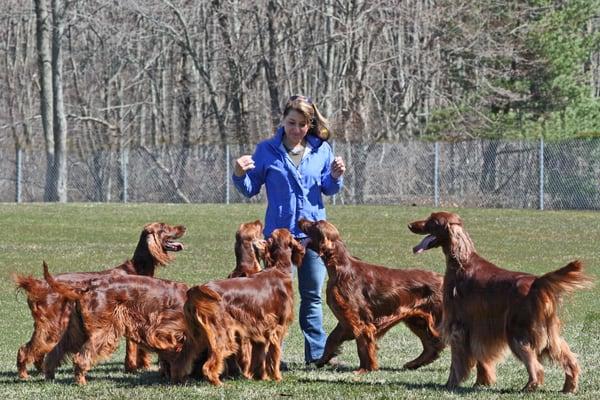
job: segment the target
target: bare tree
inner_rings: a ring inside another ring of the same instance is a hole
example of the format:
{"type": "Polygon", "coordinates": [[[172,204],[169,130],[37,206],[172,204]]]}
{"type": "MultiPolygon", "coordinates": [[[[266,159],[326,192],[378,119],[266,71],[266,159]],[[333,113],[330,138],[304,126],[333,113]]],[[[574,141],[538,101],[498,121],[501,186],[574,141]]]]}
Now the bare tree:
{"type": "Polygon", "coordinates": [[[48,10],[48,4],[47,0],[34,0],[36,19],[36,31],[38,58],[38,69],[40,93],[40,112],[45,140],[46,156],[46,168],[47,172],[44,199],[46,201],[56,201],[56,188],[53,175],[50,171],[54,171],[55,159],[54,126],[52,68],[51,38],[52,26],[48,10]]]}
{"type": "Polygon", "coordinates": [[[63,79],[63,61],[62,42],[64,30],[66,14],[70,2],[67,0],[52,0],[52,66],[52,86],[53,110],[54,160],[54,164],[51,175],[53,175],[52,184],[53,199],[63,203],[67,201],[67,182],[68,178],[67,161],[68,154],[67,143],[67,122],[64,104],[63,79]]]}

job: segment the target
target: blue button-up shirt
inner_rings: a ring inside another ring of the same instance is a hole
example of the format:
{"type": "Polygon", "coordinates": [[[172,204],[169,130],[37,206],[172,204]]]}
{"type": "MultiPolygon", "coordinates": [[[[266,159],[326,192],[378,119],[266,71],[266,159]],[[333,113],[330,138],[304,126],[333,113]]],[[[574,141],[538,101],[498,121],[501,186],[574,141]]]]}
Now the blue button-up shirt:
{"type": "Polygon", "coordinates": [[[311,148],[303,157],[297,168],[287,154],[282,144],[284,130],[281,126],[272,138],[263,141],[258,144],[252,157],[256,167],[248,171],[245,176],[239,177],[233,175],[232,180],[238,191],[247,197],[251,197],[259,193],[264,183],[268,201],[265,218],[264,234],[267,238],[275,228],[288,228],[296,238],[302,238],[307,236],[297,228],[297,221],[302,218],[314,221],[327,219],[322,194],[332,195],[338,192],[343,184],[343,177],[335,179],[331,175],[331,166],[334,157],[329,143],[317,137],[310,135],[306,136],[307,145],[311,148]]]}

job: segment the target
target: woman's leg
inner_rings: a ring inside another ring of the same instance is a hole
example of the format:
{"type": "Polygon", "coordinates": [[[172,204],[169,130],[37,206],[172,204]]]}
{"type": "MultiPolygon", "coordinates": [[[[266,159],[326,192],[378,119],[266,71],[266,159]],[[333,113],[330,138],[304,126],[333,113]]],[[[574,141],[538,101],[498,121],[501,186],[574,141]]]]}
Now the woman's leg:
{"type": "Polygon", "coordinates": [[[323,315],[321,293],[326,273],[326,268],[320,256],[312,250],[307,248],[302,265],[298,270],[298,280],[300,297],[299,322],[305,338],[305,362],[309,363],[320,359],[323,353],[327,336],[323,326],[323,315]]]}

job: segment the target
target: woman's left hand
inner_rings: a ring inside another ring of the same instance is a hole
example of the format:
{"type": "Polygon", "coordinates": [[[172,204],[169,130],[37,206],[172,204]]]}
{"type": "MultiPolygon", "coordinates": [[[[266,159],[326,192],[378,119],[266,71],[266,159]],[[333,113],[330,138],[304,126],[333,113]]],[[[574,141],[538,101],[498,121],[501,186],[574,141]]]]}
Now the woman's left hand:
{"type": "Polygon", "coordinates": [[[337,179],[341,177],[344,173],[346,169],[346,167],[342,157],[338,156],[334,158],[334,159],[331,166],[331,174],[333,178],[337,179]]]}

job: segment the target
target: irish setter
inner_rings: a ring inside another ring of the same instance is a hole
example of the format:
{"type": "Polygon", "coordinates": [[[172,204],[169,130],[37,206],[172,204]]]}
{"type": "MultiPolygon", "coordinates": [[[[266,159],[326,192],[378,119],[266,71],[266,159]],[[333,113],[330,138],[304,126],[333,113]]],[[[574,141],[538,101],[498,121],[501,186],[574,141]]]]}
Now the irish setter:
{"type": "MultiPolygon", "coordinates": [[[[260,220],[250,222],[242,223],[236,232],[234,249],[236,260],[236,264],[234,269],[228,276],[228,278],[243,277],[247,277],[263,270],[260,263],[264,259],[263,230],[263,225],[260,220]]],[[[247,378],[251,378],[251,367],[252,345],[250,341],[246,339],[240,339],[238,352],[227,359],[226,374],[232,376],[240,373],[247,378]]],[[[195,365],[202,365],[206,360],[207,354],[203,354],[195,360],[195,365]]]]}
{"type": "Polygon", "coordinates": [[[530,378],[523,390],[533,391],[544,382],[544,371],[539,359],[546,357],[560,364],[565,373],[564,393],[576,392],[580,369],[577,361],[564,338],[560,336],[560,323],[557,311],[563,294],[589,285],[592,281],[584,275],[582,261],[576,260],[559,269],[540,276],[502,269],[478,255],[461,219],[456,213],[437,212],[430,215],[428,219],[410,223],[408,227],[414,233],[427,235],[413,250],[417,253],[440,246],[446,257],[446,268],[443,291],[444,316],[442,326],[443,333],[451,347],[451,369],[447,384],[448,389],[455,388],[468,377],[472,369],[476,366],[477,376],[475,385],[492,385],[496,379],[495,368],[508,347],[518,359],[525,364],[530,378]]]}
{"type": "Polygon", "coordinates": [[[260,263],[264,256],[261,252],[264,246],[257,246],[255,245],[263,239],[263,225],[260,220],[250,222],[242,223],[236,232],[234,250],[236,258],[236,265],[234,270],[229,274],[228,278],[241,277],[247,277],[262,270],[260,263]]]}
{"type": "MultiPolygon", "coordinates": [[[[72,308],[72,303],[51,289],[43,279],[37,279],[30,276],[25,276],[14,274],[13,278],[18,288],[26,291],[28,304],[34,321],[34,329],[30,341],[21,346],[17,355],[17,364],[18,374],[21,379],[28,378],[27,366],[33,363],[40,371],[44,357],[58,342],[67,325],[72,308]]],[[[177,252],[183,248],[182,244],[176,241],[185,233],[185,226],[172,226],[164,223],[154,222],[144,226],[132,258],[120,265],[108,270],[97,272],[65,273],[57,275],[56,279],[62,282],[85,286],[90,280],[104,276],[129,274],[153,276],[157,266],[165,265],[173,259],[169,252],[177,252]]],[[[150,363],[150,357],[145,351],[137,349],[136,344],[128,340],[125,364],[125,370],[131,372],[139,368],[147,368],[150,363]]]]}
{"type": "Polygon", "coordinates": [[[327,338],[324,353],[315,365],[322,366],[338,353],[341,344],[345,341],[356,340],[360,365],[357,374],[378,369],[377,353],[377,340],[400,321],[404,322],[412,332],[418,336],[423,346],[423,351],[417,358],[405,364],[404,368],[415,369],[428,364],[437,359],[444,346],[436,328],[441,318],[442,308],[442,276],[434,272],[415,269],[392,269],[367,263],[351,256],[334,225],[324,220],[313,222],[301,218],[299,228],[308,235],[310,241],[307,246],[319,253],[324,260],[329,276],[326,291],[328,305],[338,320],[338,324],[327,338]]]}
{"type": "Polygon", "coordinates": [[[184,312],[190,331],[189,346],[177,368],[180,374],[177,380],[190,373],[192,363],[204,349],[208,348],[208,358],[202,369],[204,375],[213,385],[223,385],[219,377],[223,371],[225,358],[238,352],[239,344],[245,340],[252,343],[252,371],[257,379],[272,379],[277,381],[281,379],[280,365],[281,345],[293,318],[292,264],[299,266],[304,255],[304,247],[294,239],[287,229],[276,229],[267,241],[265,251],[265,269],[246,278],[234,278],[210,282],[204,285],[192,287],[188,292],[184,312]]]}
{"type": "Polygon", "coordinates": [[[114,275],[90,281],[85,288],[56,280],[49,274],[47,265],[44,261],[44,275],[47,282],[59,295],[76,304],[71,312],[67,328],[57,345],[46,355],[43,365],[46,378],[53,379],[56,369],[67,355],[73,354],[74,376],[77,384],[86,384],[86,374],[99,360],[109,357],[117,348],[120,338],[124,336],[146,350],[157,352],[162,372],[168,376],[171,370],[170,364],[183,347],[186,335],[186,324],[182,313],[188,288],[186,284],[139,275],[114,275]]]}
{"type": "MultiPolygon", "coordinates": [[[[121,336],[127,337],[128,341],[140,345],[146,351],[154,351],[158,353],[162,373],[170,378],[172,369],[171,364],[180,351],[185,351],[184,345],[187,331],[183,313],[183,306],[189,286],[183,283],[154,279],[150,277],[127,275],[112,275],[88,281],[86,285],[71,285],[56,280],[47,271],[47,267],[44,262],[45,277],[53,290],[68,301],[75,302],[77,307],[71,314],[68,327],[57,346],[46,357],[44,368],[48,379],[53,379],[55,370],[67,354],[77,353],[74,359],[76,383],[85,384],[87,371],[98,361],[111,355],[114,351],[121,336]]],[[[231,275],[248,275],[260,268],[252,243],[262,239],[262,224],[258,221],[241,224],[237,231],[235,245],[237,260],[235,268],[231,275]]]]}
{"type": "MultiPolygon", "coordinates": [[[[229,274],[228,278],[243,277],[247,277],[263,270],[259,261],[264,260],[263,225],[259,219],[253,222],[248,222],[241,224],[236,233],[236,239],[234,248],[236,259],[236,265],[234,270],[229,274]]],[[[226,367],[227,375],[233,375],[240,373],[249,380],[252,376],[252,353],[253,349],[252,344],[247,338],[239,338],[239,347],[237,353],[228,358],[226,367]]]]}

